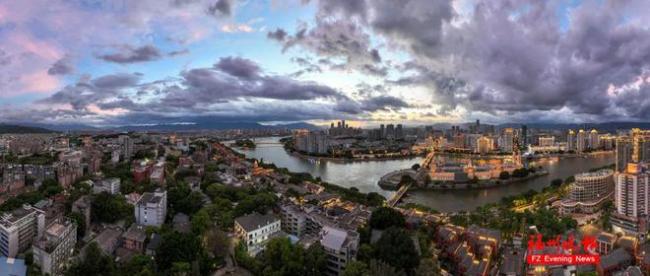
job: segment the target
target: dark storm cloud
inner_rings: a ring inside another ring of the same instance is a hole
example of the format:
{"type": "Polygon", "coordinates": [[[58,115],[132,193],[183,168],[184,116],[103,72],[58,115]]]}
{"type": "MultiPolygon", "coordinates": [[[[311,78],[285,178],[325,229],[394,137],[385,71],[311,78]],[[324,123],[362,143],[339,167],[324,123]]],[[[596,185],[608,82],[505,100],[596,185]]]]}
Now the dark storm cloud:
{"type": "Polygon", "coordinates": [[[248,59],[241,58],[237,57],[226,57],[221,59],[214,67],[232,76],[236,77],[250,80],[258,77],[261,70],[259,66],[254,62],[248,59]]]}
{"type": "Polygon", "coordinates": [[[633,119],[649,119],[643,100],[629,101],[619,99],[620,95],[607,94],[610,85],[621,86],[633,81],[650,70],[650,30],[646,28],[648,21],[644,14],[650,6],[647,1],[584,1],[567,13],[558,13],[559,4],[553,1],[476,1],[470,12],[462,14],[454,10],[451,0],[410,0],[404,1],[375,0],[371,1],[357,1],[352,5],[346,1],[319,1],[319,13],[317,17],[338,18],[361,26],[386,39],[388,45],[410,52],[412,61],[402,66],[403,74],[387,84],[401,86],[420,86],[431,91],[435,104],[442,106],[441,112],[448,112],[462,105],[468,110],[521,118],[525,116],[516,114],[537,111],[560,111],[569,116],[573,114],[587,118],[598,116],[604,119],[629,115],[633,119]]]}
{"type": "Polygon", "coordinates": [[[177,56],[186,55],[190,53],[189,49],[184,49],[180,50],[172,51],[168,53],[167,54],[167,55],[173,57],[177,56]]]}
{"type": "Polygon", "coordinates": [[[288,35],[288,34],[284,29],[278,28],[274,31],[269,31],[267,34],[267,38],[275,40],[281,42],[283,42],[288,35]]]}
{"type": "Polygon", "coordinates": [[[230,16],[232,13],[233,5],[233,1],[235,0],[217,0],[215,3],[210,6],[209,5],[208,12],[209,14],[225,16],[230,16]]]}
{"type": "Polygon", "coordinates": [[[46,98],[40,101],[41,103],[70,104],[76,110],[85,110],[88,106],[119,95],[123,89],[137,85],[140,79],[140,75],[136,74],[116,74],[112,75],[108,75],[93,79],[83,78],[76,83],[65,87],[61,90],[46,98]]]}
{"type": "Polygon", "coordinates": [[[410,105],[403,100],[396,97],[390,96],[378,96],[361,101],[361,108],[366,111],[374,111],[381,110],[398,109],[408,107],[410,105]]]}
{"type": "Polygon", "coordinates": [[[156,60],[161,58],[161,54],[159,50],[155,46],[151,45],[146,45],[139,47],[135,48],[131,46],[126,45],[119,47],[118,51],[113,53],[107,54],[98,55],[97,58],[110,62],[125,64],[131,63],[144,62],[156,60]]]}
{"type": "Polygon", "coordinates": [[[51,75],[66,75],[71,73],[74,72],[74,67],[72,63],[72,61],[70,57],[67,56],[60,59],[53,64],[48,70],[48,74],[51,75]]]}
{"type": "Polygon", "coordinates": [[[305,48],[323,57],[341,61],[330,67],[330,69],[339,70],[346,70],[355,69],[371,75],[385,76],[388,70],[381,63],[382,59],[378,50],[373,48],[370,42],[370,36],[361,28],[353,22],[341,19],[331,20],[321,18],[317,18],[316,26],[310,29],[300,28],[293,36],[289,35],[282,29],[277,29],[276,31],[267,33],[267,37],[282,43],[284,53],[293,47],[298,46],[305,48]]]}
{"type": "Polygon", "coordinates": [[[403,100],[393,96],[382,95],[379,96],[367,98],[358,102],[354,101],[342,101],[338,102],[335,108],[336,111],[351,114],[361,114],[365,112],[386,111],[395,110],[395,111],[406,108],[411,106],[403,100]]]}

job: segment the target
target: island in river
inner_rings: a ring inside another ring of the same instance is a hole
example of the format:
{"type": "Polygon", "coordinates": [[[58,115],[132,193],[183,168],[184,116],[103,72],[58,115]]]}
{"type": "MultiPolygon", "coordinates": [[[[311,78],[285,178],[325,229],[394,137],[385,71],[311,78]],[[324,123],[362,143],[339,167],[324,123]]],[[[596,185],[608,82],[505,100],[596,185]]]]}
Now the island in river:
{"type": "MultiPolygon", "coordinates": [[[[240,149],[234,146],[234,149],[250,158],[262,159],[267,163],[273,163],[279,167],[284,167],[293,172],[306,172],[327,182],[344,187],[354,187],[365,193],[376,192],[388,197],[395,192],[382,189],[377,183],[384,174],[393,171],[410,168],[415,164],[421,164],[423,157],[415,157],[403,159],[365,161],[323,160],[318,161],[315,157],[305,159],[288,153],[284,149],[279,137],[265,137],[256,139],[257,145],[255,149],[240,149]]],[[[453,212],[467,210],[473,210],[477,207],[490,203],[498,202],[503,197],[521,194],[531,190],[539,191],[550,184],[553,179],[565,179],[578,173],[586,172],[591,169],[611,165],[614,161],[614,155],[610,153],[604,153],[590,156],[541,159],[530,164],[533,166],[541,166],[549,173],[533,179],[507,185],[478,190],[471,189],[457,190],[413,190],[408,193],[407,201],[424,205],[443,212],[453,212]]],[[[233,141],[226,143],[232,145],[233,141]]]]}

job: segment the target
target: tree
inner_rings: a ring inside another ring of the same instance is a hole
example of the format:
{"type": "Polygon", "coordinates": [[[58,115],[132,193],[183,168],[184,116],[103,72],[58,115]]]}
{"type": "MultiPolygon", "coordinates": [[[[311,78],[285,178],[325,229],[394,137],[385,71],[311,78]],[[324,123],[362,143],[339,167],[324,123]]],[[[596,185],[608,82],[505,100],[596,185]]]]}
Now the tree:
{"type": "Polygon", "coordinates": [[[68,215],[70,219],[71,219],[76,222],[77,228],[77,240],[82,240],[85,235],[86,226],[85,217],[81,214],[77,212],[73,212],[68,215]]]}
{"type": "Polygon", "coordinates": [[[231,241],[226,233],[218,229],[210,229],[205,235],[206,239],[206,243],[205,245],[207,250],[213,257],[221,260],[227,256],[230,249],[230,245],[231,241]]]}
{"type": "Polygon", "coordinates": [[[551,186],[554,187],[560,187],[563,183],[564,182],[560,179],[553,179],[551,182],[551,186]]]}
{"type": "Polygon", "coordinates": [[[198,235],[201,235],[212,226],[213,223],[211,218],[206,209],[202,209],[192,216],[191,220],[192,232],[198,235]]]}
{"type": "Polygon", "coordinates": [[[394,267],[386,263],[376,260],[371,260],[369,266],[369,275],[383,275],[402,276],[406,276],[406,274],[402,271],[398,270],[394,267]]]}
{"type": "Polygon", "coordinates": [[[143,255],[134,256],[120,268],[120,275],[138,275],[140,276],[151,275],[153,276],[155,271],[153,258],[143,255]]]}
{"type": "Polygon", "coordinates": [[[102,192],[94,197],[91,210],[92,220],[96,222],[114,223],[115,222],[122,219],[126,219],[134,216],[134,207],[128,203],[123,196],[113,195],[106,192],[102,192]]]}
{"type": "Polygon", "coordinates": [[[403,215],[399,212],[391,208],[387,207],[381,207],[376,209],[376,210],[372,212],[369,224],[370,224],[371,228],[376,229],[382,230],[391,227],[404,227],[406,223],[403,215]]]}
{"type": "Polygon", "coordinates": [[[441,275],[440,272],[440,267],[430,258],[424,258],[420,263],[416,270],[415,271],[415,275],[418,276],[434,276],[441,275]]]}
{"type": "Polygon", "coordinates": [[[417,252],[415,248],[414,242],[410,235],[403,229],[392,227],[384,231],[381,237],[375,245],[375,254],[376,258],[398,269],[406,271],[411,271],[418,266],[420,260],[417,252]]]}
{"type": "Polygon", "coordinates": [[[194,234],[186,234],[173,231],[162,235],[162,241],[156,253],[156,260],[159,269],[163,271],[171,268],[172,264],[178,262],[186,262],[190,263],[196,259],[200,252],[198,249],[202,248],[199,240],[194,234]]]}
{"type": "Polygon", "coordinates": [[[65,273],[65,275],[70,276],[101,275],[114,275],[116,270],[115,265],[111,257],[104,255],[96,242],[93,242],[88,245],[84,252],[82,260],[73,264],[65,273]]]}
{"type": "Polygon", "coordinates": [[[365,276],[369,274],[369,269],[367,264],[366,266],[366,263],[359,261],[351,261],[351,262],[347,264],[343,273],[343,276],[365,276]]]}
{"type": "Polygon", "coordinates": [[[510,178],[510,174],[506,171],[502,171],[499,176],[499,179],[504,180],[506,180],[510,178]]]}
{"type": "Polygon", "coordinates": [[[323,275],[327,268],[327,256],[320,243],[315,243],[308,248],[305,253],[305,258],[304,262],[305,272],[306,273],[302,275],[314,276],[323,275]]]}

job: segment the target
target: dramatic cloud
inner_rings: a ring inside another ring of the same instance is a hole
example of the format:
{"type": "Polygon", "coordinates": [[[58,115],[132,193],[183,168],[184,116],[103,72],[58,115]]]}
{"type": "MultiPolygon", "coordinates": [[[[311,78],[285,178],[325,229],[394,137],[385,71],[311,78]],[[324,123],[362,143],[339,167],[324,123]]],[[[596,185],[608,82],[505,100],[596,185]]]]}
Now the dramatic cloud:
{"type": "Polygon", "coordinates": [[[230,16],[232,13],[233,0],[217,0],[215,3],[208,8],[208,12],[215,15],[230,16]]]}
{"type": "Polygon", "coordinates": [[[382,67],[380,54],[377,49],[371,48],[370,37],[367,33],[353,22],[341,19],[333,20],[329,20],[317,18],[317,23],[315,27],[311,29],[300,29],[292,36],[287,35],[285,30],[279,29],[268,33],[267,37],[283,44],[283,53],[295,46],[300,46],[312,51],[320,56],[336,60],[341,58],[341,62],[330,66],[333,69],[355,69],[373,75],[385,76],[387,72],[387,68],[382,67]]]}
{"type": "Polygon", "coordinates": [[[67,56],[65,57],[60,59],[53,64],[48,70],[48,74],[53,75],[65,75],[74,72],[74,67],[72,63],[72,60],[67,56]]]}
{"type": "Polygon", "coordinates": [[[89,105],[98,103],[104,100],[119,96],[125,89],[137,85],[141,76],[138,74],[116,74],[114,75],[108,75],[93,79],[86,77],[81,78],[75,85],[69,85],[47,98],[39,101],[44,104],[69,104],[73,109],[86,111],[89,105]]]}
{"type": "MultiPolygon", "coordinates": [[[[552,1],[519,2],[515,1],[475,1],[469,12],[455,10],[453,1],[446,0],[425,1],[421,0],[397,1],[380,0],[376,1],[320,1],[316,23],[321,18],[336,18],[358,26],[352,29],[366,28],[382,38],[391,46],[408,52],[412,60],[402,68],[412,72],[387,82],[391,86],[421,87],[429,90],[440,113],[450,112],[461,106],[470,111],[504,115],[513,118],[526,117],[517,113],[552,110],[587,118],[596,115],[606,118],[630,116],[635,119],[648,119],[643,112],[630,112],[643,109],[643,101],[635,101],[631,104],[608,92],[610,85],[621,86],[634,81],[650,69],[650,30],[641,10],[646,10],[650,5],[645,1],[585,1],[565,13],[558,14],[559,5],[552,1]]],[[[317,47],[309,47],[320,53],[317,47]]],[[[641,94],[643,89],[634,89],[641,94]]]]}
{"type": "Polygon", "coordinates": [[[98,55],[98,58],[106,61],[125,64],[126,63],[132,63],[152,61],[161,58],[160,52],[155,46],[151,45],[147,45],[135,48],[129,45],[126,45],[119,47],[118,52],[112,53],[110,54],[98,55]]]}
{"type": "Polygon", "coordinates": [[[221,58],[219,62],[214,66],[224,72],[236,77],[247,79],[251,79],[259,77],[260,69],[258,65],[252,61],[247,59],[236,57],[224,57],[226,58],[221,58]]]}

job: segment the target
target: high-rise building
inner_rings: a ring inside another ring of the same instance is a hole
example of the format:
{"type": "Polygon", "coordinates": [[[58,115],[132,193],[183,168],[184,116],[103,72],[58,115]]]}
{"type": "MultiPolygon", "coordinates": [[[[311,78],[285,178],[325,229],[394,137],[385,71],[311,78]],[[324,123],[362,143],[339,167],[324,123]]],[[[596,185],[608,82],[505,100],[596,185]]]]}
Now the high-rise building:
{"type": "Polygon", "coordinates": [[[478,139],[476,145],[475,152],[482,154],[486,154],[491,152],[494,149],[493,144],[494,146],[494,141],[493,139],[489,137],[483,136],[478,139]]]}
{"type": "Polygon", "coordinates": [[[588,141],[588,147],[593,150],[596,149],[600,148],[599,135],[597,131],[598,130],[592,129],[589,134],[588,141]]]}
{"type": "Polygon", "coordinates": [[[160,226],[164,223],[167,211],[167,192],[163,190],[159,189],[154,192],[145,192],[137,203],[134,210],[135,214],[136,223],[143,225],[150,226],[160,226]]]}
{"type": "Polygon", "coordinates": [[[34,263],[40,268],[42,273],[46,275],[62,275],[70,258],[72,258],[77,240],[77,225],[69,219],[65,218],[59,218],[48,226],[43,236],[33,244],[32,248],[34,256],[34,263]]]}
{"type": "Polygon", "coordinates": [[[502,132],[499,142],[499,147],[502,152],[512,152],[513,150],[513,140],[515,135],[514,130],[515,129],[509,128],[504,128],[502,132]]]}
{"type": "Polygon", "coordinates": [[[576,151],[576,134],[573,130],[569,130],[567,136],[567,151],[576,151]]]}
{"type": "Polygon", "coordinates": [[[521,128],[521,144],[522,148],[526,148],[528,146],[529,142],[528,134],[528,130],[526,125],[522,125],[521,128]]]}
{"type": "Polygon", "coordinates": [[[380,127],[380,132],[382,140],[384,138],[385,138],[386,133],[385,132],[385,128],[384,124],[381,124],[380,127]]]}
{"type": "Polygon", "coordinates": [[[648,205],[650,188],[649,176],[644,165],[636,163],[628,163],[625,171],[616,175],[615,192],[615,205],[617,213],[624,216],[635,218],[641,217],[649,214],[650,206],[648,205]]]}
{"type": "Polygon", "coordinates": [[[628,162],[630,162],[632,158],[632,152],[633,152],[632,148],[633,148],[631,139],[628,137],[618,137],[616,140],[616,157],[615,170],[618,172],[623,172],[626,170],[628,162]]]}
{"type": "Polygon", "coordinates": [[[122,154],[124,158],[124,160],[130,160],[132,157],[134,153],[134,149],[133,140],[127,135],[120,135],[118,138],[119,143],[120,143],[122,154]]]}
{"type": "Polygon", "coordinates": [[[404,137],[403,127],[402,124],[397,124],[395,131],[395,139],[403,139],[404,137]]]}
{"type": "Polygon", "coordinates": [[[566,199],[561,201],[561,209],[563,214],[572,213],[592,213],[598,211],[600,206],[607,200],[612,198],[614,183],[613,179],[614,171],[612,170],[603,170],[597,172],[585,173],[579,174],[575,176],[575,181],[571,186],[569,195],[566,199]]]}
{"type": "Polygon", "coordinates": [[[386,134],[385,138],[388,139],[395,139],[395,128],[393,124],[388,124],[386,127],[386,134]]]}
{"type": "Polygon", "coordinates": [[[555,145],[555,137],[553,136],[547,136],[545,137],[539,137],[538,140],[538,145],[542,147],[547,147],[555,145]]]}
{"type": "Polygon", "coordinates": [[[0,255],[14,258],[19,253],[29,248],[34,241],[41,237],[45,227],[45,215],[43,211],[28,205],[23,206],[10,212],[5,213],[0,216],[0,255]]]}
{"type": "Polygon", "coordinates": [[[579,153],[583,153],[587,148],[587,136],[586,132],[582,129],[580,129],[577,134],[576,137],[576,152],[579,153]]]}

